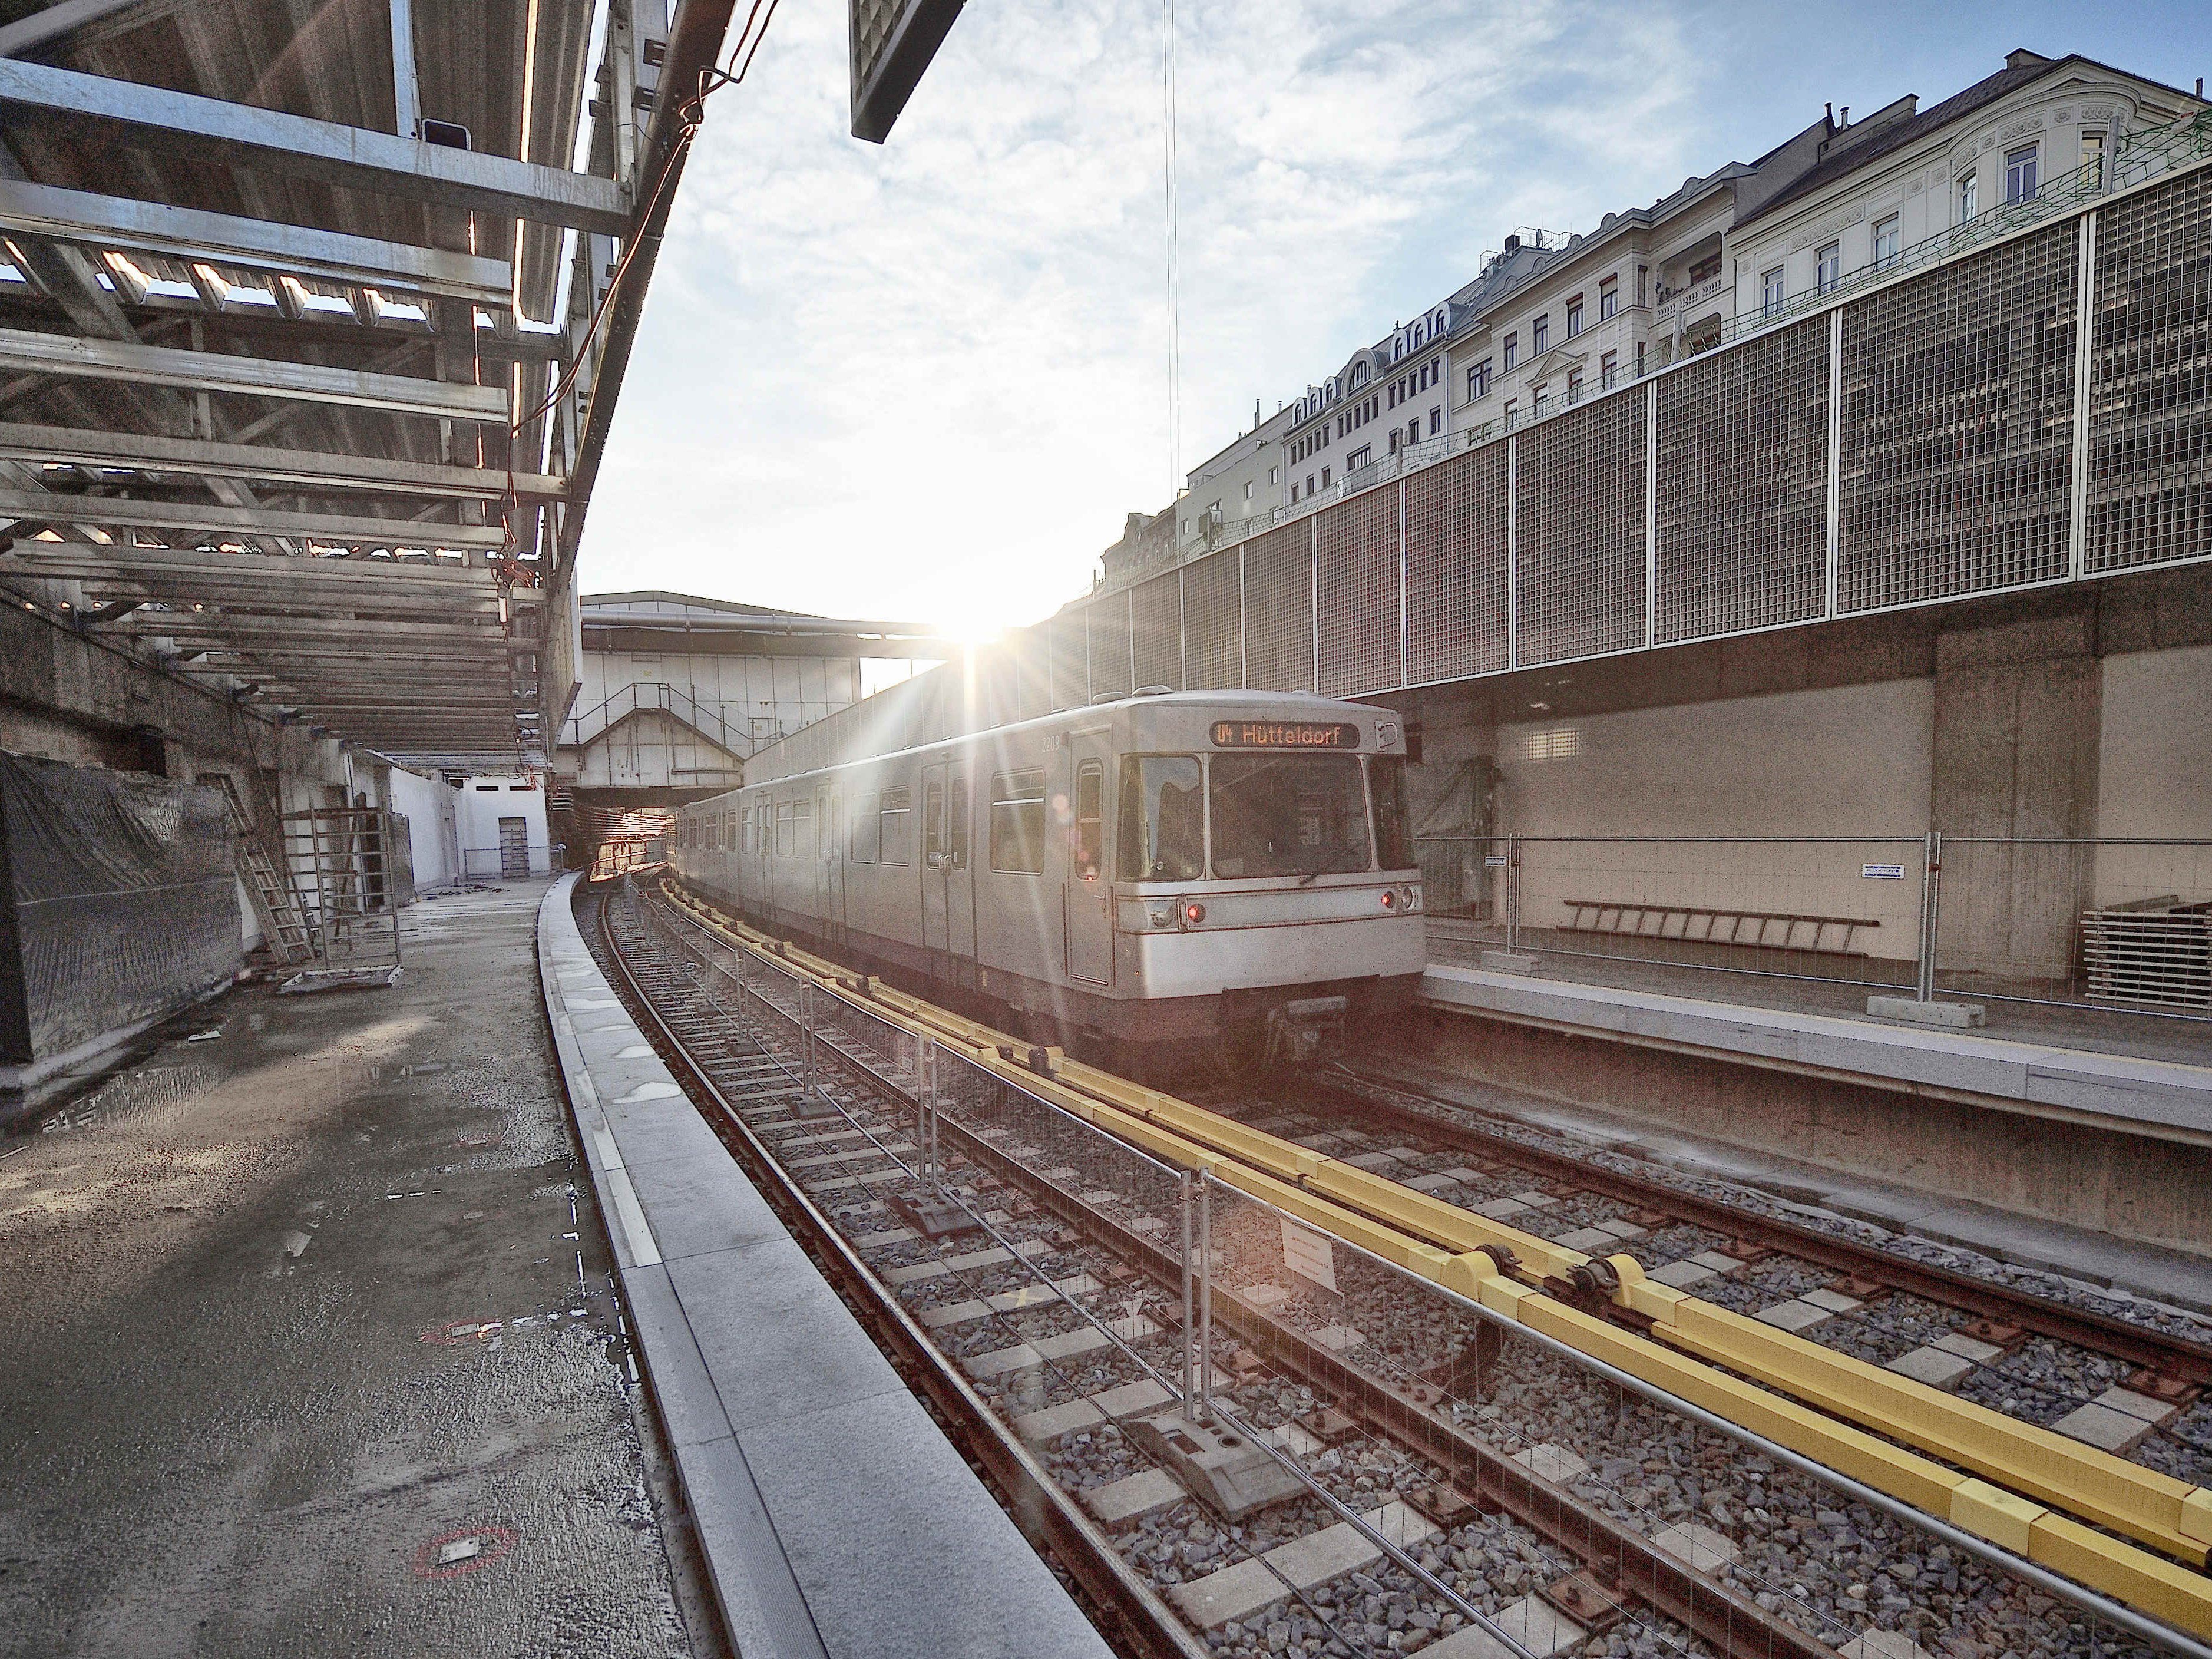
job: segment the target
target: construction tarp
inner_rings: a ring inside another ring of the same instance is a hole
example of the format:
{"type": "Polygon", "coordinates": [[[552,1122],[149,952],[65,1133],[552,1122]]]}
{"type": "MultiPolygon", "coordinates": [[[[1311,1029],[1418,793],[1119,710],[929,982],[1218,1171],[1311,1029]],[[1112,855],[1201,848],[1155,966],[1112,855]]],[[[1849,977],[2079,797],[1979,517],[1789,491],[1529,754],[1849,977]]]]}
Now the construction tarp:
{"type": "Polygon", "coordinates": [[[46,1060],[116,1030],[174,1012],[236,976],[243,958],[233,830],[225,798],[213,789],[143,775],[84,768],[0,753],[0,1060],[21,1065],[46,1060]]]}

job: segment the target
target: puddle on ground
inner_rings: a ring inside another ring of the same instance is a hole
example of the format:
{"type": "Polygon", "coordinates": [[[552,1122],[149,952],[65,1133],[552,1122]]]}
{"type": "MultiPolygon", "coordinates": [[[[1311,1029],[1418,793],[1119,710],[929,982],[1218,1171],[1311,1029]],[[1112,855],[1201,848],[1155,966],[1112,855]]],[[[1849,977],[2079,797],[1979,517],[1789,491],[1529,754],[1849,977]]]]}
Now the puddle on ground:
{"type": "Polygon", "coordinates": [[[149,1112],[170,1107],[219,1081],[222,1073],[214,1066],[197,1064],[149,1066],[106,1079],[87,1095],[46,1115],[37,1121],[37,1133],[51,1133],[100,1128],[127,1122],[149,1112]]]}

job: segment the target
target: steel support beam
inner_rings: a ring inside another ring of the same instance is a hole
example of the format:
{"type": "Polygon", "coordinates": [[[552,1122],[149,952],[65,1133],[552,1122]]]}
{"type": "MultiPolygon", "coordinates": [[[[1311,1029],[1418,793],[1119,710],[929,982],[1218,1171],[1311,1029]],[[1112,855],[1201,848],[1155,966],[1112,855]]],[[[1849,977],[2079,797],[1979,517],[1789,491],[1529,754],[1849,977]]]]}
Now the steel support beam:
{"type": "Polygon", "coordinates": [[[493,308],[510,304],[511,268],[505,260],[13,179],[0,179],[0,229],[19,234],[153,254],[184,261],[211,260],[331,283],[374,285],[387,290],[452,295],[493,308]]]}
{"type": "Polygon", "coordinates": [[[400,137],[16,59],[0,59],[0,127],[37,126],[59,130],[91,143],[136,144],[170,158],[203,161],[227,169],[246,167],[446,207],[622,236],[631,228],[629,194],[614,181],[487,154],[424,144],[400,137]]]}
{"type": "Polygon", "coordinates": [[[505,422],[508,400],[504,386],[476,386],[353,369],[0,329],[0,369],[361,407],[397,413],[480,422],[505,422]]]}
{"type": "Polygon", "coordinates": [[[56,521],[95,525],[109,528],[169,529],[228,536],[283,536],[338,545],[414,546],[494,551],[505,544],[505,532],[497,526],[476,526],[390,519],[278,511],[261,507],[240,508],[206,504],[102,496],[0,490],[0,520],[42,523],[56,521]]]}
{"type": "Polygon", "coordinates": [[[452,466],[365,455],[261,448],[257,446],[0,422],[0,459],[253,480],[307,491],[362,493],[443,499],[498,499],[511,490],[522,501],[557,500],[563,494],[564,480],[540,474],[509,474],[492,469],[452,466]]]}
{"type": "Polygon", "coordinates": [[[0,56],[14,57],[72,44],[76,37],[96,29],[108,34],[177,9],[187,0],[60,0],[0,29],[0,56]]]}

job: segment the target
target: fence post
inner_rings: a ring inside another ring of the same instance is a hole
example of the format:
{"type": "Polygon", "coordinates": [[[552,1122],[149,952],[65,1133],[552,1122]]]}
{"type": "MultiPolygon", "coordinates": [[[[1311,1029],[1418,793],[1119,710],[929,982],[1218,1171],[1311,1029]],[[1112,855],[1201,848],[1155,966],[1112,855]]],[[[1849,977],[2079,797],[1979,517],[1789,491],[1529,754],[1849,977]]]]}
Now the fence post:
{"type": "Polygon", "coordinates": [[[1192,1173],[1188,1169],[1179,1171],[1179,1201],[1182,1239],[1181,1283],[1182,1309],[1181,1382],[1182,1415],[1187,1421],[1194,1419],[1193,1368],[1194,1319],[1192,1173]]]}
{"type": "Polygon", "coordinates": [[[1507,882],[1507,951],[1509,954],[1518,954],[1520,947],[1521,851],[1516,836],[1510,835],[1506,837],[1508,872],[1507,882]]]}
{"type": "Polygon", "coordinates": [[[1942,839],[1939,832],[1931,830],[1926,833],[1923,847],[1923,881],[1916,992],[1916,1000],[1925,1004],[1933,1000],[1939,921],[1942,839]]]}
{"type": "Polygon", "coordinates": [[[815,1099],[815,1058],[811,1000],[812,981],[802,980],[799,984],[799,1014],[802,1054],[803,1110],[811,1110],[815,1099]]]}
{"type": "Polygon", "coordinates": [[[1199,1291],[1199,1370],[1198,1387],[1201,1420],[1211,1421],[1212,1369],[1211,1344],[1212,1310],[1211,1306],[1212,1245],[1211,1227],[1211,1176],[1209,1171],[1200,1171],[1200,1206],[1199,1225],[1200,1245],[1199,1291]]]}

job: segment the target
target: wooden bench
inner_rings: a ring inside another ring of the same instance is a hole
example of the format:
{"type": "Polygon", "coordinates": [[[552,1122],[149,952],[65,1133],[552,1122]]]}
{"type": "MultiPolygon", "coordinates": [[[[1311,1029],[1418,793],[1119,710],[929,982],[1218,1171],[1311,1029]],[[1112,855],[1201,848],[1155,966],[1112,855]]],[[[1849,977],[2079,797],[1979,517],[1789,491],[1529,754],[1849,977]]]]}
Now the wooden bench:
{"type": "Polygon", "coordinates": [[[1856,947],[1859,931],[1881,927],[1879,920],[1793,913],[1767,913],[1711,906],[1570,898],[1563,901],[1574,915],[1560,931],[1593,933],[1862,957],[1869,953],[1856,947]]]}

